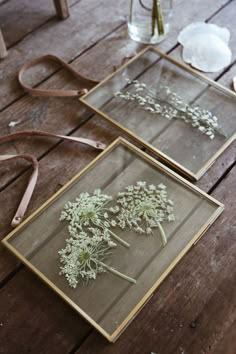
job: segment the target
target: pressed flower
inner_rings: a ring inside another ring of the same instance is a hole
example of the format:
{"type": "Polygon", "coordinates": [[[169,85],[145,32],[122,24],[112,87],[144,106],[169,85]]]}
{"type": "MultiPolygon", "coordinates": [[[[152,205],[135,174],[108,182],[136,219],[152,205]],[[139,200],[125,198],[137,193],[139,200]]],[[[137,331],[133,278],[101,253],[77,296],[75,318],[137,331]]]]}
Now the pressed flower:
{"type": "Polygon", "coordinates": [[[119,212],[116,217],[117,223],[123,230],[125,227],[134,228],[135,231],[140,234],[151,234],[154,228],[158,228],[162,239],[163,247],[168,242],[164,231],[161,225],[161,223],[165,221],[170,222],[175,220],[173,209],[174,202],[167,198],[167,192],[165,184],[160,183],[157,187],[151,183],[148,187],[146,181],[139,181],[135,185],[126,187],[125,191],[118,193],[117,202],[119,205],[119,212]]]}
{"type": "Polygon", "coordinates": [[[107,230],[118,242],[127,247],[131,246],[127,242],[122,239],[111,230],[111,228],[116,226],[116,221],[110,216],[116,214],[119,210],[118,206],[114,207],[107,207],[107,204],[113,199],[110,195],[102,194],[100,189],[96,189],[91,196],[89,193],[81,193],[75,200],[75,202],[67,202],[61,214],[60,220],[66,220],[69,224],[68,230],[73,237],[73,233],[77,233],[77,231],[82,231],[87,228],[96,227],[102,230],[107,230]]]}
{"type": "Polygon", "coordinates": [[[59,251],[61,266],[59,275],[64,275],[71,287],[76,288],[78,283],[87,284],[89,280],[96,279],[98,274],[108,271],[132,283],[136,283],[136,280],[120,272],[114,268],[104,263],[104,259],[109,257],[111,254],[110,250],[117,245],[111,240],[107,230],[102,231],[98,229],[90,229],[92,236],[84,232],[79,232],[77,235],[66,240],[66,247],[59,251]]]}
{"type": "Polygon", "coordinates": [[[119,91],[115,93],[115,96],[130,101],[136,102],[145,110],[153,114],[159,114],[163,117],[170,120],[173,119],[182,119],[185,123],[190,124],[211,139],[214,139],[216,133],[225,137],[227,137],[218,123],[218,119],[210,111],[197,106],[191,106],[183,101],[182,99],[167,86],[160,84],[157,93],[147,88],[146,84],[141,83],[137,80],[131,80],[127,79],[128,84],[134,86],[134,92],[127,91],[125,92],[119,91]]]}

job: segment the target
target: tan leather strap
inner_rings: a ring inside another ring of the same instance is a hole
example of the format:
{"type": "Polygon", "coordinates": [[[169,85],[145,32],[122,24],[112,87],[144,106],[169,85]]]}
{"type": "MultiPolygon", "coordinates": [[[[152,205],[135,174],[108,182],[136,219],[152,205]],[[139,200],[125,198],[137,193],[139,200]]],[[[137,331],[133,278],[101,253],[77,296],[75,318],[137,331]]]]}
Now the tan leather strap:
{"type": "Polygon", "coordinates": [[[72,66],[67,63],[61,58],[51,54],[49,54],[34,59],[30,61],[23,65],[18,74],[18,79],[21,86],[29,93],[34,96],[55,97],[73,97],[77,96],[78,97],[88,92],[89,91],[85,88],[78,90],[60,90],[36,89],[29,86],[23,82],[23,74],[30,68],[46,60],[50,60],[61,64],[65,68],[71,72],[77,79],[81,80],[87,84],[94,86],[99,82],[87,78],[81,75],[76,71],[72,67],[72,66]]]}
{"type": "Polygon", "coordinates": [[[36,158],[30,155],[26,154],[20,154],[16,155],[0,155],[0,162],[3,161],[17,159],[19,158],[27,160],[31,162],[33,166],[33,172],[31,175],[26,189],[20,203],[13,219],[12,218],[11,226],[14,227],[18,226],[22,220],[26,211],[28,205],[34,190],[37,181],[38,173],[38,162],[36,158]]]}
{"type": "MultiPolygon", "coordinates": [[[[59,63],[73,74],[76,78],[85,82],[93,86],[99,82],[88,79],[81,75],[62,59],[52,54],[48,54],[37,58],[23,65],[18,74],[18,79],[20,84],[26,91],[34,96],[55,97],[77,97],[83,95],[88,91],[87,89],[75,90],[58,90],[36,89],[29,86],[23,82],[23,75],[28,69],[46,60],[50,60],[59,63]]],[[[23,158],[32,162],[34,170],[28,183],[27,187],[20,204],[12,222],[13,227],[17,226],[22,220],[30,200],[37,180],[38,172],[38,161],[33,156],[25,154],[20,154],[18,155],[0,155],[0,161],[2,161],[19,158],[23,158]]],[[[19,137],[32,136],[42,136],[55,137],[66,140],[69,140],[86,144],[91,146],[97,149],[104,150],[106,146],[103,143],[83,138],[71,137],[40,131],[23,131],[7,135],[0,137],[0,143],[7,142],[19,137]]],[[[133,56],[122,58],[122,64],[128,59],[134,57],[133,56]]]]}
{"type": "MultiPolygon", "coordinates": [[[[81,75],[76,71],[72,67],[72,66],[67,63],[59,57],[51,54],[49,54],[34,59],[24,64],[18,73],[18,79],[21,86],[29,93],[34,96],[53,97],[78,97],[88,92],[88,89],[84,88],[79,90],[59,90],[37,89],[33,88],[27,85],[23,81],[23,74],[30,68],[44,61],[49,60],[59,63],[65,68],[71,72],[77,79],[81,80],[87,84],[93,86],[99,83],[99,81],[95,81],[81,75]]],[[[130,56],[126,56],[122,58],[121,65],[122,65],[128,60],[133,58],[136,54],[136,52],[130,56]]],[[[113,66],[113,71],[117,70],[117,66],[113,66]]]]}
{"type": "Polygon", "coordinates": [[[60,139],[78,142],[94,147],[96,149],[100,150],[104,150],[107,146],[101,142],[89,139],[77,137],[68,136],[60,135],[43,131],[37,130],[38,131],[31,130],[27,130],[25,131],[21,131],[11,134],[0,137],[0,144],[3,143],[8,142],[20,137],[33,136],[44,136],[60,138],[60,139]]]}
{"type": "MultiPolygon", "coordinates": [[[[16,155],[0,155],[0,162],[3,161],[21,158],[25,159],[31,162],[33,166],[33,172],[29,180],[28,184],[21,201],[16,213],[11,224],[13,228],[19,225],[23,218],[26,211],[34,190],[37,181],[38,173],[38,161],[34,156],[26,154],[20,154],[16,155]]],[[[5,143],[20,137],[31,136],[41,136],[56,137],[65,140],[69,140],[75,142],[79,142],[91,146],[96,149],[101,150],[105,149],[106,145],[101,142],[97,142],[90,139],[81,138],[77,137],[73,137],[55,134],[42,131],[22,131],[0,137],[0,143],[5,143]]]]}

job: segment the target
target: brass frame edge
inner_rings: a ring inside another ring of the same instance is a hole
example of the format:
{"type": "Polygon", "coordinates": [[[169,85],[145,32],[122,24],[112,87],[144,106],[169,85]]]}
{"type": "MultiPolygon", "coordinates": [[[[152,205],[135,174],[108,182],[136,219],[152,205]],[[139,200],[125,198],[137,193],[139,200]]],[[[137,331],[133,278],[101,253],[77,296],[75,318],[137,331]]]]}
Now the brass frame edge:
{"type": "Polygon", "coordinates": [[[132,319],[148,300],[153,293],[171,271],[178,263],[187,252],[206,231],[209,227],[223,211],[224,205],[179,175],[175,172],[141,150],[123,138],[122,137],[118,137],[101,153],[51,197],[40,207],[33,213],[21,224],[4,238],[1,242],[7,248],[31,270],[58,295],[106,338],[111,342],[114,342],[132,319]],[[213,202],[218,206],[216,210],[191,240],[173,261],[157,281],[153,285],[145,295],[133,309],[116,330],[111,335],[100,326],[66,295],[52,282],[28,260],[7,241],[27,225],[56,200],[71,186],[82,176],[92,168],[96,163],[120,144],[128,148],[143,159],[155,166],[166,174],[182,184],[213,202]]]}
{"type": "Polygon", "coordinates": [[[172,166],[178,170],[187,177],[191,178],[191,180],[198,181],[202,176],[212,165],[215,161],[236,138],[236,132],[229,138],[226,141],[199,170],[195,173],[191,171],[149,143],[145,141],[137,135],[124,127],[106,114],[101,111],[85,101],[86,97],[92,93],[98,88],[108,81],[130,64],[145,53],[151,51],[175,65],[188,72],[197,78],[202,80],[206,82],[217,89],[225,94],[230,96],[236,99],[236,93],[227,88],[195,70],[189,66],[185,64],[178,61],[170,56],[151,46],[147,46],[141,51],[126,63],[120,67],[113,73],[109,75],[103,80],[101,81],[84,95],[79,99],[86,107],[90,108],[93,112],[114,125],[116,127],[152,152],[162,159],[163,161],[168,163],[172,166]]]}

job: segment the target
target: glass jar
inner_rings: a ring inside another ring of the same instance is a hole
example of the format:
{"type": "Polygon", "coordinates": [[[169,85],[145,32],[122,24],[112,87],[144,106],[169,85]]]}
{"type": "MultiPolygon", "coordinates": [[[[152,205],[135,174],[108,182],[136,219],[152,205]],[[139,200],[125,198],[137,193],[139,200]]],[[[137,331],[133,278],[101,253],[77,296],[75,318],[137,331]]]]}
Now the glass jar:
{"type": "Polygon", "coordinates": [[[149,44],[154,44],[160,42],[164,40],[169,31],[170,25],[170,19],[172,15],[173,0],[130,0],[130,12],[128,24],[128,31],[129,35],[133,40],[144,43],[149,44]]]}

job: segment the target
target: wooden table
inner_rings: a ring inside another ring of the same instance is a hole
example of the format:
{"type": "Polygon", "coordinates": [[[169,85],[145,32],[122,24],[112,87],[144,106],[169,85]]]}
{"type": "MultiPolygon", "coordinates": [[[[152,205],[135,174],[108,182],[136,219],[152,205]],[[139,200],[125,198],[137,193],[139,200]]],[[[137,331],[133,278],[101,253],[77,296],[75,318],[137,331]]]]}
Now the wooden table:
{"type": "MultiPolygon", "coordinates": [[[[58,18],[63,19],[67,18],[69,15],[69,8],[67,0],[54,0],[54,4],[57,14],[58,18]]],[[[7,56],[7,52],[5,43],[0,27],[0,59],[4,58],[7,56]]],[[[10,21],[10,16],[8,17],[9,21],[10,21]]],[[[2,0],[0,2],[1,5],[2,1],[2,0]]],[[[14,23],[10,24],[13,25],[13,24],[14,23]]]]}
{"type": "MultiPolygon", "coordinates": [[[[232,143],[196,185],[225,204],[225,211],[197,245],[190,251],[160,287],[149,302],[115,344],[110,344],[46,286],[1,246],[0,265],[1,296],[0,301],[0,353],[6,354],[37,353],[116,354],[125,353],[140,354],[153,352],[157,354],[197,354],[202,353],[223,354],[236,353],[236,200],[235,196],[236,176],[236,143],[232,143]]],[[[57,54],[72,64],[74,68],[93,79],[100,80],[112,71],[112,66],[120,64],[122,58],[142,49],[143,45],[134,42],[128,38],[125,17],[128,13],[128,0],[70,1],[71,17],[62,23],[54,17],[53,5],[44,0],[32,1],[6,0],[0,6],[0,23],[8,48],[9,56],[1,62],[1,87],[0,106],[2,111],[0,121],[1,135],[25,129],[37,129],[101,140],[109,145],[120,133],[99,118],[92,115],[75,99],[59,99],[33,98],[23,92],[16,79],[16,74],[21,65],[32,58],[47,53],[57,54]],[[11,121],[18,122],[14,127],[8,127],[11,121]]],[[[38,157],[40,164],[40,177],[27,214],[29,215],[96,156],[97,152],[85,146],[42,138],[29,138],[0,146],[0,154],[31,153],[38,157]]],[[[181,49],[177,42],[177,35],[183,26],[193,21],[202,20],[228,27],[231,32],[230,46],[233,51],[232,64],[223,71],[208,75],[227,87],[232,89],[232,79],[236,74],[236,36],[235,29],[236,1],[222,0],[175,0],[172,28],[168,38],[157,47],[181,61],[181,49]]],[[[29,164],[21,162],[4,162],[0,166],[0,214],[1,238],[10,231],[10,223],[25,187],[31,171],[29,164]]],[[[27,82],[45,88],[61,88],[78,87],[78,83],[66,71],[48,63],[27,74],[27,82]]]]}

